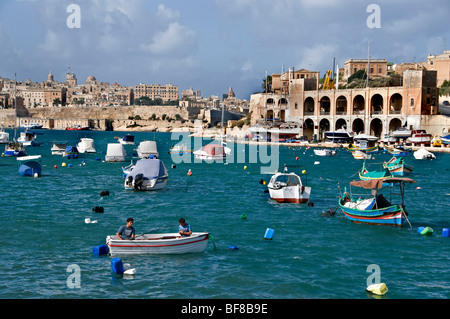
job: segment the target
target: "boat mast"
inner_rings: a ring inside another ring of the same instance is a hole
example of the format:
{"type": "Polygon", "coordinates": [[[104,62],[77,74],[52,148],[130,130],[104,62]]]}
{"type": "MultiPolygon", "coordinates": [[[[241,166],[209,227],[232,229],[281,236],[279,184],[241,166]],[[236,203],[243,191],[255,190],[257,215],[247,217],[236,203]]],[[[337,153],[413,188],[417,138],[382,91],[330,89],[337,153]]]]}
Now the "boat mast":
{"type": "Polygon", "coordinates": [[[265,126],[267,126],[267,91],[268,93],[267,88],[267,83],[268,79],[267,70],[266,70],[265,87],[265,97],[264,95],[265,101],[265,126]]]}
{"type": "Polygon", "coordinates": [[[365,86],[369,87],[369,82],[370,66],[370,39],[368,42],[368,60],[367,75],[367,85],[365,86]]]}
{"type": "Polygon", "coordinates": [[[15,115],[14,132],[14,140],[18,139],[17,138],[17,111],[16,94],[16,74],[15,72],[14,85],[14,103],[15,115]]]}

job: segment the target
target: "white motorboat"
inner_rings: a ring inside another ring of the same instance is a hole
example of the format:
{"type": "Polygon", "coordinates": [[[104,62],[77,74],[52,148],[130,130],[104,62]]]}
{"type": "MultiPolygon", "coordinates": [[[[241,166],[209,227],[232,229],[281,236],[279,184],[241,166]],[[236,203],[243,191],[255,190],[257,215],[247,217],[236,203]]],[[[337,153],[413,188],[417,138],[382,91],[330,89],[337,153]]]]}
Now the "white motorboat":
{"type": "Polygon", "coordinates": [[[352,154],[355,159],[362,160],[371,159],[371,154],[368,154],[362,151],[358,150],[357,150],[353,152],[352,153],[352,154]]]}
{"type": "Polygon", "coordinates": [[[435,155],[432,153],[428,151],[424,148],[420,148],[420,149],[414,152],[413,155],[416,159],[420,160],[425,159],[430,159],[428,160],[436,159],[435,155]]]}
{"type": "Polygon", "coordinates": [[[143,159],[148,158],[152,156],[156,157],[156,158],[160,156],[157,150],[157,143],[154,141],[142,141],[136,150],[138,154],[139,158],[143,159]]]}
{"type": "Polygon", "coordinates": [[[121,162],[125,161],[126,153],[126,152],[122,144],[118,143],[109,143],[107,146],[107,153],[105,157],[105,161],[108,162],[121,162]]]}
{"type": "Polygon", "coordinates": [[[337,154],[335,150],[325,149],[314,149],[314,151],[315,155],[320,156],[333,156],[337,154]]]}
{"type": "Polygon", "coordinates": [[[385,134],[383,138],[379,139],[378,142],[389,143],[394,143],[398,140],[393,136],[388,134],[385,134]]]}
{"type": "Polygon", "coordinates": [[[279,172],[274,174],[271,178],[268,184],[268,187],[270,198],[278,202],[283,203],[305,203],[309,201],[311,191],[311,187],[303,185],[301,178],[297,174],[293,173],[288,173],[286,167],[283,173],[279,172]]]}
{"type": "Polygon", "coordinates": [[[17,140],[20,144],[21,142],[23,146],[41,146],[42,144],[42,142],[40,142],[36,141],[36,134],[32,132],[26,131],[25,132],[21,132],[19,137],[17,140]]]}
{"type": "Polygon", "coordinates": [[[128,173],[126,173],[125,179],[124,186],[126,190],[139,190],[146,191],[157,190],[165,188],[168,181],[168,173],[162,161],[158,159],[142,159],[137,161],[137,162],[128,173]]]}
{"type": "Polygon", "coordinates": [[[4,156],[15,156],[19,157],[23,156],[27,156],[26,148],[20,143],[18,142],[9,142],[5,147],[4,156]]]}
{"type": "Polygon", "coordinates": [[[353,137],[354,136],[354,132],[350,132],[345,129],[345,127],[344,127],[334,131],[328,131],[324,132],[325,136],[326,139],[333,142],[346,142],[350,141],[353,137]]]}
{"type": "Polygon", "coordinates": [[[216,144],[209,144],[202,147],[202,148],[198,150],[193,152],[195,158],[205,160],[223,160],[231,153],[231,149],[222,145],[216,144]]]}
{"type": "Polygon", "coordinates": [[[95,153],[96,151],[94,143],[94,140],[91,138],[81,138],[80,141],[77,146],[79,153],[95,153]]]}
{"type": "Polygon", "coordinates": [[[369,135],[367,134],[361,133],[353,137],[354,141],[365,141],[374,142],[378,140],[379,138],[376,136],[369,135]]]}
{"type": "Polygon", "coordinates": [[[177,233],[149,234],[137,235],[134,240],[121,240],[117,239],[116,235],[111,235],[106,237],[106,243],[108,246],[110,255],[148,254],[163,255],[172,254],[200,253],[205,251],[209,237],[209,232],[195,232],[190,236],[182,237],[177,233]]]}
{"type": "Polygon", "coordinates": [[[411,132],[411,136],[408,139],[410,143],[419,144],[430,144],[431,139],[432,137],[433,136],[425,131],[427,130],[414,130],[411,132]]]}
{"type": "Polygon", "coordinates": [[[25,129],[42,129],[43,127],[43,125],[31,123],[27,124],[23,124],[21,127],[25,129]]]}
{"type": "Polygon", "coordinates": [[[120,143],[124,145],[135,145],[135,143],[134,136],[129,134],[128,134],[126,135],[125,135],[121,138],[119,138],[119,143],[120,143]]]}
{"type": "Polygon", "coordinates": [[[63,155],[65,151],[67,146],[67,142],[62,142],[56,141],[51,143],[53,143],[51,150],[52,155],[63,155]]]}
{"type": "Polygon", "coordinates": [[[406,138],[411,136],[411,130],[408,129],[404,127],[400,127],[396,129],[398,130],[393,131],[392,136],[398,138],[406,138]]]}

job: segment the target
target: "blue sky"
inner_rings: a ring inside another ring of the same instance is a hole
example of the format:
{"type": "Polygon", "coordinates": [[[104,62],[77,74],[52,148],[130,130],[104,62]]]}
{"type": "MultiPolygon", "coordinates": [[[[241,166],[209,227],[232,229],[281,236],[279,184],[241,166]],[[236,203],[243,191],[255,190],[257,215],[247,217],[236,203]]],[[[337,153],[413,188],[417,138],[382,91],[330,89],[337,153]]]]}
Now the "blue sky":
{"type": "Polygon", "coordinates": [[[450,29],[448,25],[450,0],[395,0],[372,1],[351,0],[347,1],[329,0],[180,0],[159,1],[129,0],[1,0],[0,8],[0,76],[10,78],[16,73],[19,80],[45,81],[50,70],[58,81],[64,81],[68,65],[77,76],[79,83],[84,83],[88,75],[93,75],[100,81],[132,86],[139,83],[175,84],[182,90],[191,87],[202,92],[203,97],[225,94],[231,85],[238,98],[249,99],[251,94],[260,90],[265,73],[280,73],[283,67],[303,68],[321,72],[321,77],[333,64],[333,57],[341,67],[349,58],[366,58],[370,39],[370,58],[384,58],[393,63],[426,61],[427,54],[441,54],[444,48],[450,49],[450,29]],[[81,28],[68,28],[66,22],[69,15],[66,8],[73,3],[79,5],[81,10],[81,28]],[[367,19],[373,12],[367,12],[368,4],[377,4],[380,9],[380,28],[368,28],[367,19]]]}

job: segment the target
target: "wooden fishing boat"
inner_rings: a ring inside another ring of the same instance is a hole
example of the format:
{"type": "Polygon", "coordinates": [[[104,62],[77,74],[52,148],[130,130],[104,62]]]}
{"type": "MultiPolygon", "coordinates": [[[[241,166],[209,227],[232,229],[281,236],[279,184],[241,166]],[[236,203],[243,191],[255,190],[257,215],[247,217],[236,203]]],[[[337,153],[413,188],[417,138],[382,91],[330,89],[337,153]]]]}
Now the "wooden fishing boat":
{"type": "Polygon", "coordinates": [[[359,176],[361,180],[365,181],[366,180],[375,180],[392,178],[393,177],[388,168],[383,168],[382,170],[378,171],[370,171],[365,167],[365,163],[363,163],[363,167],[362,168],[359,172],[359,176]]]}
{"type": "Polygon", "coordinates": [[[365,152],[357,150],[357,151],[352,152],[352,154],[355,159],[362,160],[371,159],[371,154],[366,154],[365,152]]]}
{"type": "Polygon", "coordinates": [[[417,183],[409,178],[395,177],[395,178],[360,181],[352,181],[349,185],[356,187],[371,190],[371,196],[363,200],[360,199],[360,194],[355,195],[345,192],[343,196],[339,197],[339,207],[344,214],[346,218],[355,223],[361,223],[377,225],[384,225],[401,227],[407,219],[408,214],[405,209],[404,200],[404,187],[406,183],[417,183]],[[401,204],[393,204],[384,197],[379,191],[385,187],[386,183],[399,185],[400,193],[393,193],[391,190],[390,198],[393,195],[401,195],[401,204]]]}
{"type": "Polygon", "coordinates": [[[407,147],[400,145],[398,145],[394,147],[388,147],[387,149],[389,153],[395,156],[408,156],[412,152],[412,148],[411,147],[407,147]]]}
{"type": "Polygon", "coordinates": [[[111,235],[106,237],[106,244],[108,245],[110,255],[146,254],[175,254],[196,253],[200,253],[204,251],[208,242],[209,236],[209,232],[195,232],[190,236],[186,237],[182,237],[177,233],[153,234],[149,234],[137,235],[134,240],[121,240],[117,239],[116,235],[111,235]]]}
{"type": "Polygon", "coordinates": [[[398,176],[403,176],[412,172],[413,170],[413,166],[406,164],[404,158],[402,157],[397,157],[393,156],[389,161],[384,163],[383,167],[387,168],[391,174],[391,175],[398,176]]]}

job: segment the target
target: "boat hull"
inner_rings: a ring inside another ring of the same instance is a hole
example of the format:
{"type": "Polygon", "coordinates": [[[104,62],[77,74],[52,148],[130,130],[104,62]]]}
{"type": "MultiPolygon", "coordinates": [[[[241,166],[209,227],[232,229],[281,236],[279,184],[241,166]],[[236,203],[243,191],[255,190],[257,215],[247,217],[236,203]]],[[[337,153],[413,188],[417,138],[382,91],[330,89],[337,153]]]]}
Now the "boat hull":
{"type": "Polygon", "coordinates": [[[33,161],[29,161],[29,162],[23,164],[19,167],[19,171],[18,171],[20,176],[30,176],[34,177],[37,173],[39,177],[40,176],[42,171],[41,165],[37,162],[33,161]]]}
{"type": "Polygon", "coordinates": [[[143,184],[142,185],[139,189],[135,189],[134,185],[134,181],[130,184],[129,184],[126,179],[124,185],[125,190],[134,190],[147,191],[151,191],[163,189],[166,187],[168,181],[168,177],[163,177],[165,178],[158,178],[157,182],[154,185],[151,180],[144,180],[143,184]]]}
{"type": "Polygon", "coordinates": [[[400,206],[396,205],[376,210],[360,210],[347,207],[343,205],[342,200],[339,201],[339,206],[346,218],[355,223],[359,223],[377,225],[395,226],[399,227],[403,226],[405,220],[400,206]]]}
{"type": "Polygon", "coordinates": [[[203,232],[205,233],[195,233],[188,237],[180,237],[178,233],[136,236],[136,240],[120,240],[116,239],[116,236],[107,236],[106,243],[108,246],[110,255],[148,254],[159,255],[177,254],[196,253],[204,252],[208,242],[209,237],[209,233],[203,232]]]}
{"type": "Polygon", "coordinates": [[[273,188],[270,184],[268,187],[270,198],[280,203],[306,203],[309,201],[311,190],[311,188],[306,186],[288,186],[280,188],[273,188]]]}

